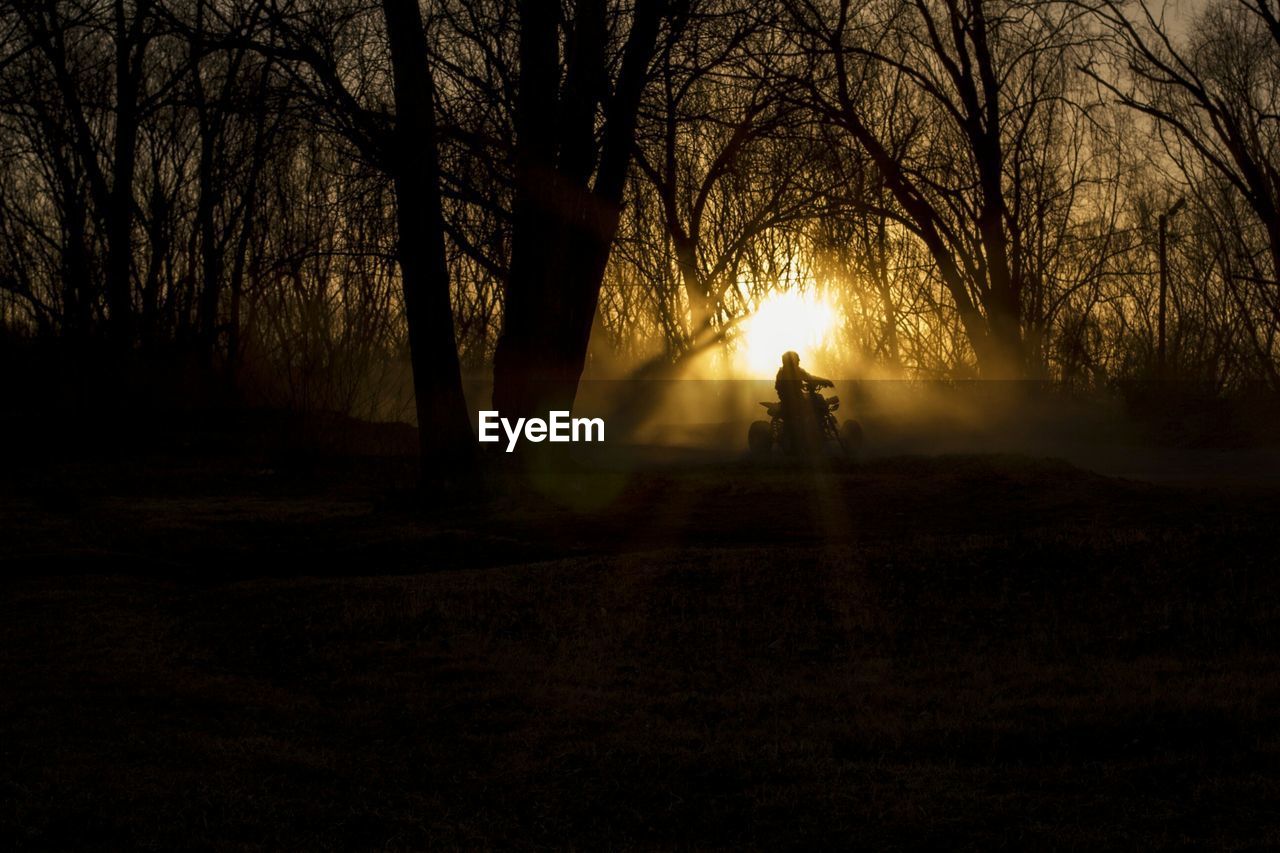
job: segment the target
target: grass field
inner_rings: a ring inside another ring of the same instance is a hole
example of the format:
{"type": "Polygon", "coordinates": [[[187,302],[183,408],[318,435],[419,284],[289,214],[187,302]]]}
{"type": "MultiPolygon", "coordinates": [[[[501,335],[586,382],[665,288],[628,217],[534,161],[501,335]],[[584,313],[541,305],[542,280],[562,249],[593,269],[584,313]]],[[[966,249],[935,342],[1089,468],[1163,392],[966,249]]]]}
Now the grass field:
{"type": "Polygon", "coordinates": [[[0,494],[0,845],[8,849],[693,848],[1267,848],[1280,843],[1280,581],[1275,532],[1280,486],[1161,485],[1109,478],[1054,460],[1007,456],[901,456],[821,472],[740,461],[632,466],[534,478],[528,492],[480,503],[417,498],[404,459],[325,460],[299,465],[182,454],[20,467],[0,494]]]}

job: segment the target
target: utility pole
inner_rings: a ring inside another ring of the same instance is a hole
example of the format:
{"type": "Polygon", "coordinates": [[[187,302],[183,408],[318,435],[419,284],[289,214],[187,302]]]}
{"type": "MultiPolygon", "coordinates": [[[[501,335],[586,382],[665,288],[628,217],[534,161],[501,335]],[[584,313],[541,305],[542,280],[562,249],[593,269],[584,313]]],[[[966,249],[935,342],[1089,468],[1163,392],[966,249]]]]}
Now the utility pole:
{"type": "Polygon", "coordinates": [[[1158,217],[1159,239],[1158,249],[1159,271],[1158,332],[1157,361],[1157,378],[1162,379],[1167,378],[1166,344],[1166,324],[1168,277],[1167,250],[1167,229],[1169,220],[1185,205],[1185,198],[1181,198],[1158,217]]]}

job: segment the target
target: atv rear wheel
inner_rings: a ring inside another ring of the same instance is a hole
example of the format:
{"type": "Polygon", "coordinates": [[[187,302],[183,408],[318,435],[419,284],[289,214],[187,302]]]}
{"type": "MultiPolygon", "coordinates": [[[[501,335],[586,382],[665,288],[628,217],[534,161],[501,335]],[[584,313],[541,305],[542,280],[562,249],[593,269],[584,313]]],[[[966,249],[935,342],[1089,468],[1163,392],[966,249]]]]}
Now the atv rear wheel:
{"type": "Polygon", "coordinates": [[[863,431],[859,422],[855,420],[845,420],[841,426],[839,432],[840,442],[845,452],[852,457],[858,455],[863,443],[863,431]]]}
{"type": "Polygon", "coordinates": [[[751,423],[748,434],[748,444],[751,452],[755,454],[768,454],[772,448],[773,441],[770,423],[766,421],[756,421],[751,423]]]}

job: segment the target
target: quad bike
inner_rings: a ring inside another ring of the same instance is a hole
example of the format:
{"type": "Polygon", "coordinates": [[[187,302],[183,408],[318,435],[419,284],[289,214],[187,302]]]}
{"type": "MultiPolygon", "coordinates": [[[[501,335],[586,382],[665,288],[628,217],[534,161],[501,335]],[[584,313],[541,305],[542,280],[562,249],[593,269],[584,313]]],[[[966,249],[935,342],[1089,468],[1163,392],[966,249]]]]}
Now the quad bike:
{"type": "MultiPolygon", "coordinates": [[[[838,424],[835,414],[841,402],[837,396],[825,397],[814,387],[807,382],[804,391],[814,410],[814,427],[821,429],[821,441],[815,442],[814,447],[826,448],[833,445],[843,455],[850,457],[856,456],[863,442],[862,426],[855,420],[848,419],[838,424]]],[[[796,438],[786,429],[782,402],[760,402],[771,419],[752,422],[748,434],[748,444],[752,453],[760,455],[770,453],[775,447],[792,452],[800,449],[792,446],[796,438]]]]}

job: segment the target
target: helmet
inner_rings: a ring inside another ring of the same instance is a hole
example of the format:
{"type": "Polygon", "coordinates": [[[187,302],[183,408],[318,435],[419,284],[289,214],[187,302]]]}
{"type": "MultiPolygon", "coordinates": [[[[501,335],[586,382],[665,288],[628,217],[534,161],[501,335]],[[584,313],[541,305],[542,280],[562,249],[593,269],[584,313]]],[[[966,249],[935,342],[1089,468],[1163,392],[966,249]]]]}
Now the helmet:
{"type": "Polygon", "coordinates": [[[794,351],[788,351],[782,354],[782,365],[785,367],[798,367],[800,360],[799,355],[794,351]]]}

